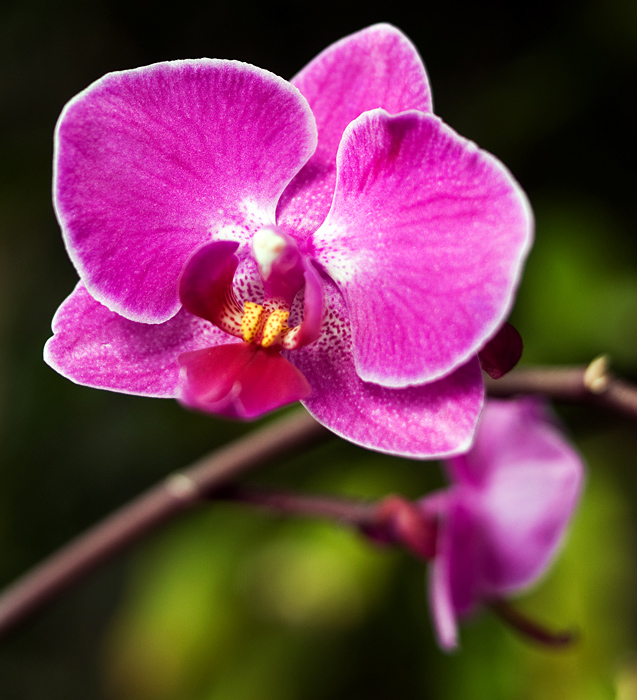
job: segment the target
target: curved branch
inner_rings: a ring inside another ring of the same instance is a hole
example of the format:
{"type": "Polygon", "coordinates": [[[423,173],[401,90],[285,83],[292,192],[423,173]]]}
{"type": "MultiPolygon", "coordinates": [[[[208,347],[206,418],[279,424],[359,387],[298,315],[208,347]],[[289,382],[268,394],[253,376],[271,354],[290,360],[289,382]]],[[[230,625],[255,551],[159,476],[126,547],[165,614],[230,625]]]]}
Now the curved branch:
{"type": "Polygon", "coordinates": [[[281,514],[324,518],[338,521],[347,525],[363,529],[376,525],[378,517],[378,503],[362,502],[335,496],[302,495],[287,491],[263,489],[231,484],[227,487],[214,494],[213,499],[233,501],[257,506],[270,511],[281,514]]]}
{"type": "MultiPolygon", "coordinates": [[[[231,498],[232,488],[236,498],[284,512],[293,512],[339,519],[359,527],[369,535],[377,525],[378,512],[373,506],[334,499],[277,494],[266,496],[229,486],[236,478],[276,459],[283,459],[332,435],[303,410],[272,422],[193,464],[188,468],[169,477],[160,484],[117,511],[57,552],[5,590],[0,596],[0,637],[6,634],[78,580],[176,515],[203,503],[213,496],[223,498],[222,487],[228,487],[225,498],[231,498]]],[[[489,395],[503,397],[524,393],[541,394],[553,400],[587,403],[611,409],[637,419],[637,387],[608,374],[605,358],[599,358],[586,367],[535,367],[515,370],[499,380],[485,379],[489,395]]],[[[430,555],[410,545],[405,523],[397,521],[397,530],[388,541],[400,542],[424,558],[430,555]]]]}
{"type": "Polygon", "coordinates": [[[556,631],[549,629],[537,621],[526,615],[513,606],[509,601],[503,600],[491,601],[490,607],[498,616],[514,630],[526,638],[541,645],[551,647],[570,647],[579,640],[579,633],[574,630],[566,630],[556,631]]]}
{"type": "Polygon", "coordinates": [[[66,589],[116,554],[140,540],[143,536],[171,518],[204,502],[218,489],[234,479],[275,459],[282,459],[325,439],[332,434],[319,424],[304,410],[278,419],[199,460],[188,468],[171,476],[84,533],[37,566],[4,591],[0,598],[0,637],[6,634],[66,589]]]}
{"type": "Polygon", "coordinates": [[[556,401],[581,402],[612,410],[637,420],[637,387],[612,375],[608,370],[606,357],[602,357],[594,359],[588,366],[572,367],[546,367],[540,366],[517,369],[497,380],[485,378],[488,395],[495,397],[508,397],[520,394],[539,394],[556,401]]]}

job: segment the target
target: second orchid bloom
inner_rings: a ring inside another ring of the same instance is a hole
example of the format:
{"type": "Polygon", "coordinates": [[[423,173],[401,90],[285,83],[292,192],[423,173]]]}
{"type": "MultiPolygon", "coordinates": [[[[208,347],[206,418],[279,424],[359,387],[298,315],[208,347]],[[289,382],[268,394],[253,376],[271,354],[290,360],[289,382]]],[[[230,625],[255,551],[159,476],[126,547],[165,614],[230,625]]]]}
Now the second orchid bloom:
{"type": "Polygon", "coordinates": [[[423,518],[435,522],[436,539],[430,578],[430,597],[433,616],[440,645],[449,650],[457,645],[457,618],[469,615],[482,605],[495,602],[520,592],[536,582],[547,570],[563,541],[580,496],[584,477],[584,467],[580,456],[565,438],[556,422],[542,402],[533,396],[509,401],[489,400],[483,411],[473,447],[467,454],[454,457],[446,465],[451,484],[448,489],[428,496],[419,503],[423,518]]]}

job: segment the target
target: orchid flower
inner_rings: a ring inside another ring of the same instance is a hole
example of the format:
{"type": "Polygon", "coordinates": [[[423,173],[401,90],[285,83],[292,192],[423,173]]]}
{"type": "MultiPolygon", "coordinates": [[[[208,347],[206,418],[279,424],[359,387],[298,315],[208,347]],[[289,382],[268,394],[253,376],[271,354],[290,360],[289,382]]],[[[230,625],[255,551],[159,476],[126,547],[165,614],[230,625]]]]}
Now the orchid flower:
{"type": "Polygon", "coordinates": [[[430,599],[439,642],[444,649],[453,649],[457,644],[457,618],[467,616],[483,603],[496,602],[531,585],[545,572],[558,551],[580,494],[583,478],[583,466],[579,455],[567,442],[538,399],[528,397],[511,401],[489,399],[482,413],[472,450],[446,461],[452,485],[448,490],[430,495],[420,502],[420,511],[430,523],[436,520],[436,544],[430,574],[430,599]]]}
{"type": "Polygon", "coordinates": [[[56,313],[44,358],[56,370],[79,384],[139,395],[176,398],[185,405],[220,415],[249,420],[298,399],[325,426],[351,441],[381,451],[415,457],[454,454],[469,447],[485,394],[477,354],[494,335],[508,314],[531,239],[532,217],[524,193],[500,162],[454,132],[432,113],[431,95],[424,66],[412,43],[396,28],[380,23],[343,39],[323,51],[290,82],[243,62],[209,59],[174,61],[108,74],[67,103],[56,128],[54,201],[65,244],[81,280],[56,313]]]}

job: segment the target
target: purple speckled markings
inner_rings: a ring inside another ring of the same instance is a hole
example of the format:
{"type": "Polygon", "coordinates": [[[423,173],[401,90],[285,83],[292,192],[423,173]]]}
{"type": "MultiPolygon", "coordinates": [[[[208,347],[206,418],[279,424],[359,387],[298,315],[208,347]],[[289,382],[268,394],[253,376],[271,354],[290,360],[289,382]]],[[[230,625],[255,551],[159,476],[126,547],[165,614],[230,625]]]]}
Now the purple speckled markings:
{"type": "Polygon", "coordinates": [[[107,75],[74,98],[63,110],[56,132],[54,197],[66,247],[82,281],[57,311],[44,359],[56,370],[77,383],[122,392],[180,399],[185,405],[218,414],[249,420],[296,399],[333,432],[366,447],[411,457],[451,456],[469,448],[485,393],[476,354],[507,317],[532,235],[532,217],[524,194],[505,168],[495,159],[455,133],[432,114],[431,96],[424,65],[412,44],[397,28],[380,23],[341,40],[323,51],[290,82],[246,63],[206,59],[169,62],[107,75]]]}
{"type": "Polygon", "coordinates": [[[437,517],[439,523],[436,553],[430,574],[430,598],[439,641],[443,648],[450,649],[457,645],[457,617],[471,614],[480,604],[497,600],[530,586],[545,572],[559,549],[581,492],[584,468],[578,453],[565,439],[543,404],[533,396],[511,401],[488,400],[481,416],[474,445],[468,453],[449,460],[447,466],[452,485],[448,490],[430,495],[419,503],[426,515],[437,517]]]}

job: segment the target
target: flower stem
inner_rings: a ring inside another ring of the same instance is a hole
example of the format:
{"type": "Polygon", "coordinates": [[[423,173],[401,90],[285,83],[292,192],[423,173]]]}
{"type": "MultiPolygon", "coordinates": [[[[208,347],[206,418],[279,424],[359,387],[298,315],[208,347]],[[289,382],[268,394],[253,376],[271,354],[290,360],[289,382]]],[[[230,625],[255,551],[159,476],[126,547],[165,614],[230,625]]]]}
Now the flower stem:
{"type": "Polygon", "coordinates": [[[502,600],[497,600],[490,604],[491,609],[505,622],[513,629],[525,637],[543,646],[558,647],[565,647],[570,646],[578,640],[578,633],[570,631],[560,631],[556,632],[548,629],[536,621],[531,619],[514,607],[508,601],[502,600]]]}
{"type": "Polygon", "coordinates": [[[214,500],[229,500],[258,506],[274,512],[290,515],[325,518],[363,529],[372,526],[376,523],[378,503],[364,503],[339,497],[302,495],[291,492],[276,490],[269,490],[232,484],[213,494],[214,500]]]}
{"type": "Polygon", "coordinates": [[[508,397],[520,394],[539,394],[549,399],[567,402],[582,402],[609,409],[637,420],[637,387],[612,375],[606,368],[602,358],[597,358],[589,366],[571,367],[546,367],[540,366],[517,369],[497,380],[485,377],[488,394],[493,397],[508,397]]]}
{"type": "Polygon", "coordinates": [[[185,470],[171,476],[84,533],[23,576],[0,595],[0,637],[5,635],[58,595],[105,562],[178,514],[206,502],[216,490],[240,476],[277,459],[282,459],[324,440],[332,434],[320,425],[303,410],[271,422],[196,462],[185,470]]]}
{"type": "MultiPolygon", "coordinates": [[[[410,543],[408,535],[411,529],[401,520],[378,521],[380,504],[362,504],[335,498],[302,496],[277,492],[267,494],[229,484],[239,477],[270,462],[290,456],[328,438],[331,434],[302,410],[273,421],[171,476],[81,535],[26,574],[0,594],[0,637],[4,636],[49,602],[99,566],[175,516],[209,501],[212,497],[240,500],[281,512],[332,518],[354,525],[367,535],[379,528],[387,535],[389,525],[399,527],[387,541],[405,546],[424,558],[429,558],[429,553],[417,551],[410,543]]],[[[587,367],[538,367],[515,370],[499,380],[486,379],[489,395],[503,397],[523,393],[541,394],[550,399],[591,403],[604,408],[609,408],[637,419],[637,388],[610,375],[598,360],[587,367]]],[[[406,515],[404,507],[397,515],[406,515]]]]}

